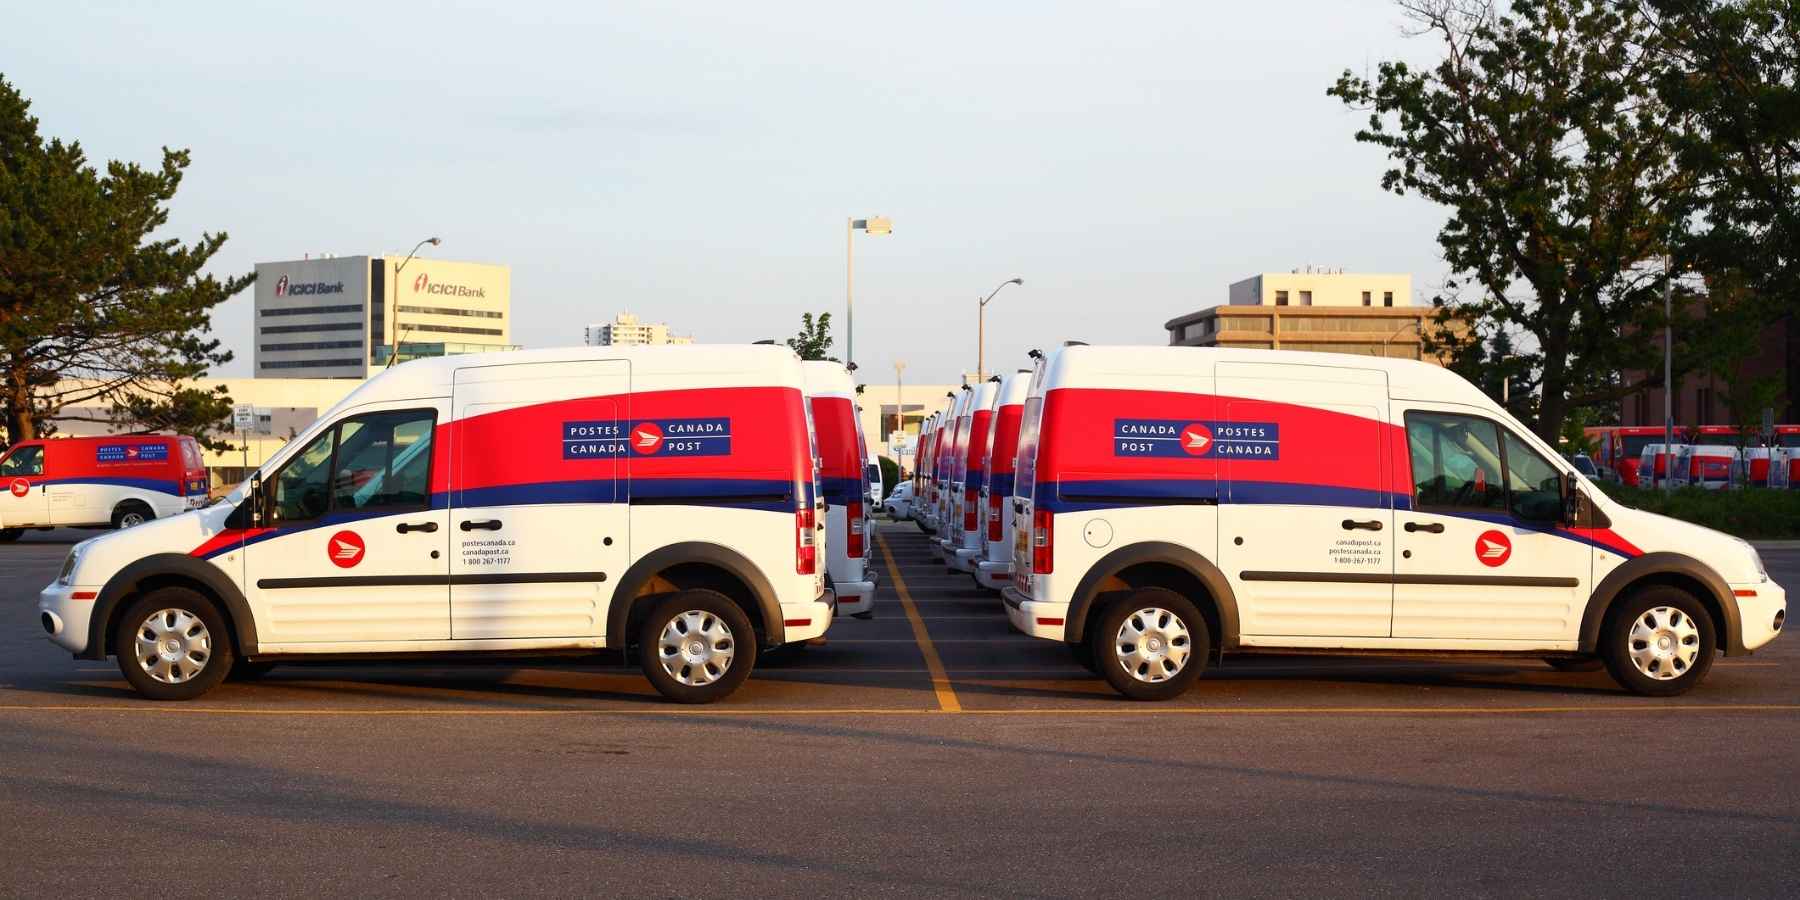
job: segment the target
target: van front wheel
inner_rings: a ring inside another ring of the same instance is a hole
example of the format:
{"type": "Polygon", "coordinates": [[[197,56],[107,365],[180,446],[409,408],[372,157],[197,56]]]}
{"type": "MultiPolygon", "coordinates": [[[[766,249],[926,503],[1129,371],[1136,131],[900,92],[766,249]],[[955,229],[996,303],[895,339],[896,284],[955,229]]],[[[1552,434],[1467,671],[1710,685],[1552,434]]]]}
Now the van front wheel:
{"type": "Polygon", "coordinates": [[[114,649],[124,678],[142,695],[152,700],[190,700],[201,696],[219,684],[234,666],[234,648],[222,615],[209,597],[184,587],[164,587],[151,592],[130,605],[119,620],[114,636],[114,649]]]}
{"type": "Polygon", "coordinates": [[[747,678],[757,659],[757,638],[748,617],[733,601],[714,590],[683,590],[657,602],[643,622],[638,635],[641,665],[645,675],[660,694],[675,702],[695,704],[713,702],[732,694],[747,678]]]}
{"type": "Polygon", "coordinates": [[[1649,587],[1617,603],[1607,613],[1599,637],[1599,653],[1613,679],[1629,691],[1646,696],[1674,696],[1687,692],[1704,679],[1712,664],[1717,647],[1715,627],[1710,615],[1693,595],[1677,587],[1660,585],[1649,587]]]}
{"type": "Polygon", "coordinates": [[[1169,700],[1183,693],[1198,675],[1211,653],[1210,634],[1206,621],[1192,601],[1169,589],[1148,586],[1121,597],[1108,606],[1088,639],[1097,668],[1113,688],[1126,697],[1139,700],[1169,700]]]}

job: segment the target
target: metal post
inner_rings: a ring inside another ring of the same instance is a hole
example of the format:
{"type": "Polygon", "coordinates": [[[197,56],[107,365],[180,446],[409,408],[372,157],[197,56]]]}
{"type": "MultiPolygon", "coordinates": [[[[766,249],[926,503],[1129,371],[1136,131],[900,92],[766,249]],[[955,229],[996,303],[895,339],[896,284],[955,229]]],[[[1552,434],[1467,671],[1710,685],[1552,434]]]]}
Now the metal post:
{"type": "MultiPolygon", "coordinates": [[[[1665,362],[1664,393],[1665,435],[1664,447],[1665,459],[1665,474],[1662,485],[1665,489],[1669,487],[1669,477],[1672,473],[1673,457],[1672,451],[1673,435],[1672,395],[1674,390],[1672,378],[1672,266],[1670,257],[1665,255],[1665,362]]],[[[1654,466],[1651,473],[1654,480],[1654,466]]]]}
{"type": "Polygon", "coordinates": [[[978,373],[977,384],[985,382],[985,367],[984,363],[985,345],[985,301],[978,303],[978,373]]]}
{"type": "MultiPolygon", "coordinates": [[[[899,435],[899,446],[904,446],[905,433],[904,428],[904,410],[902,384],[902,373],[906,363],[901,360],[897,360],[893,363],[896,374],[896,422],[894,431],[890,433],[890,450],[896,446],[894,435],[899,435]]],[[[904,473],[903,463],[904,457],[899,451],[895,450],[896,463],[904,473]]]]}
{"type": "Polygon", "coordinates": [[[853,256],[855,219],[847,219],[846,242],[847,252],[846,277],[846,363],[854,362],[853,343],[853,256]]]}

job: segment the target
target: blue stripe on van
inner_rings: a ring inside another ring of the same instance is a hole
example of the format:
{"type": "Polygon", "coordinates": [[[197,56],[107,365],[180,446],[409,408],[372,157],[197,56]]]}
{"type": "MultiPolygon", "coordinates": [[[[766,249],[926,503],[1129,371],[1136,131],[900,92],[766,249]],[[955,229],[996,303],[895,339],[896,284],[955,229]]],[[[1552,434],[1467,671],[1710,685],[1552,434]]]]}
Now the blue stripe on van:
{"type": "Polygon", "coordinates": [[[1336,506],[1381,509],[1406,509],[1410,507],[1410,496],[1385,491],[1282,482],[1220,481],[1193,479],[1123,479],[1119,480],[1063,481],[1056,483],[1057,496],[1043,499],[1038,504],[1055,512],[1086,511],[1163,503],[1224,503],[1336,506]]]}
{"type": "Polygon", "coordinates": [[[828,505],[844,506],[853,500],[859,501],[864,492],[862,479],[854,478],[825,477],[821,479],[821,490],[828,505]]]}

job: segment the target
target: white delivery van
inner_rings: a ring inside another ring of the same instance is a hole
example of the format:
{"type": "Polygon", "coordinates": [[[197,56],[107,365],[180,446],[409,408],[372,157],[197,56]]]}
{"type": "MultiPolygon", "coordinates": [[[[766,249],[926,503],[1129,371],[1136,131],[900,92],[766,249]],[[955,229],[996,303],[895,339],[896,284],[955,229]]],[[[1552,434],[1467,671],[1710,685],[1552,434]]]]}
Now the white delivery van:
{"type": "Polygon", "coordinates": [[[1678,695],[1703,680],[1716,654],[1743,655],[1773,640],[1785,621],[1785,595],[1748,543],[1726,534],[1628,508],[1607,498],[1487,396],[1448,370],[1423,363],[1315,353],[1194,348],[1070,346],[1041,358],[1025,403],[1016,475],[1014,575],[1004,597],[1013,626],[1033,636],[1069,643],[1119,692],[1142,700],[1174,697],[1218,654],[1241,650],[1454,651],[1539,656],[1572,666],[1597,656],[1623,687],[1647,695],[1678,695]]]}
{"type": "Polygon", "coordinates": [[[910,516],[923,532],[930,533],[931,529],[929,511],[934,489],[933,477],[939,432],[938,425],[942,413],[934,413],[922,424],[917,450],[914,482],[915,488],[911,503],[910,516]]]}
{"type": "Polygon", "coordinates": [[[1030,385],[1031,370],[1023,370],[1007,374],[1000,382],[994,414],[990,417],[981,498],[982,551],[976,559],[974,577],[981,586],[998,591],[1004,589],[1010,580],[1013,548],[1013,519],[1009,506],[1013,493],[1018,440],[1024,400],[1030,385]]]}
{"type": "Polygon", "coordinates": [[[855,384],[844,364],[828,361],[802,362],[805,386],[818,443],[820,482],[826,506],[826,530],[828,537],[827,572],[839,614],[870,618],[876,587],[874,568],[869,565],[871,531],[865,448],[855,404],[855,384]]]}
{"type": "MultiPolygon", "coordinates": [[[[879,454],[870,446],[868,451],[866,463],[866,479],[869,485],[869,498],[873,508],[880,508],[886,496],[879,454]]],[[[864,438],[866,445],[866,434],[864,438]]]]}
{"type": "Polygon", "coordinates": [[[112,435],[20,441],[0,453],[0,543],[16,540],[25,530],[63,527],[101,527],[128,528],[206,505],[208,499],[209,477],[196,439],[183,435],[112,435]]]}
{"type": "Polygon", "coordinates": [[[957,516],[961,489],[958,479],[962,453],[966,447],[974,391],[967,385],[963,385],[955,394],[943,429],[944,435],[940,442],[939,460],[935,463],[937,488],[934,507],[935,534],[934,549],[942,556],[945,552],[945,539],[950,532],[952,516],[957,516]]]}
{"type": "Polygon", "coordinates": [[[981,514],[981,487],[985,479],[985,463],[990,429],[1000,386],[999,376],[994,376],[971,391],[972,398],[968,412],[959,426],[960,448],[953,477],[955,487],[949,526],[940,543],[948,569],[974,575],[976,558],[982,553],[981,514]]]}
{"type": "Polygon", "coordinates": [[[285,447],[219,504],[79,543],[37,602],[40,622],[52,641],[86,660],[114,655],[131,686],[152,699],[191,699],[214,687],[238,662],[256,668],[285,660],[455,653],[533,653],[613,649],[633,651],[655,689],[678,702],[705,702],[726,696],[749,675],[761,648],[821,636],[834,615],[821,558],[827,552],[799,359],[787,347],[605,347],[468,355],[405,362],[366,382],[285,447]]]}

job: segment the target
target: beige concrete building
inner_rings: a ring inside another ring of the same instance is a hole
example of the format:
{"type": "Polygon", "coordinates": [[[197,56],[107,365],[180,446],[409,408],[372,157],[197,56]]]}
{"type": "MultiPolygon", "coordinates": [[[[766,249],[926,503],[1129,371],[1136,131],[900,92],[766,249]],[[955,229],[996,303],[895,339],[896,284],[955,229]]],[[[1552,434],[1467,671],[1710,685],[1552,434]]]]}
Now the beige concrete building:
{"type": "Polygon", "coordinates": [[[1170,346],[1225,347],[1319,351],[1443,362],[1426,350],[1422,336],[1439,330],[1436,307],[1412,305],[1410,275],[1315,272],[1263,273],[1229,285],[1228,303],[1176,317],[1164,323],[1170,346]]]}
{"type": "Polygon", "coordinates": [[[510,336],[510,269],[506,266],[404,256],[332,256],[256,264],[253,372],[260,378],[367,378],[397,354],[400,360],[514,348],[510,336]]]}
{"type": "Polygon", "coordinates": [[[643,323],[635,314],[624,312],[618,314],[612,322],[591,324],[585,328],[584,341],[588,346],[693,344],[693,337],[672,334],[667,323],[643,323]]]}

